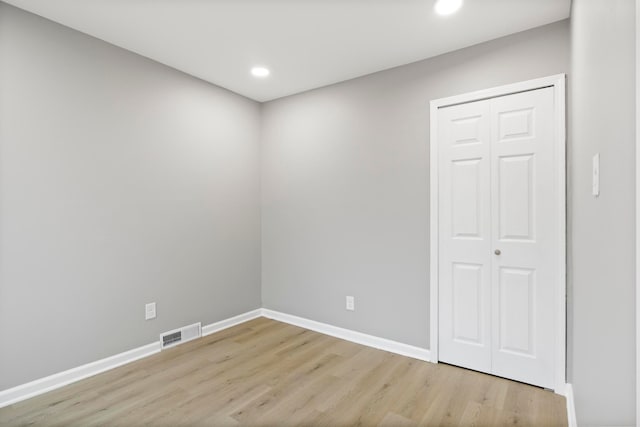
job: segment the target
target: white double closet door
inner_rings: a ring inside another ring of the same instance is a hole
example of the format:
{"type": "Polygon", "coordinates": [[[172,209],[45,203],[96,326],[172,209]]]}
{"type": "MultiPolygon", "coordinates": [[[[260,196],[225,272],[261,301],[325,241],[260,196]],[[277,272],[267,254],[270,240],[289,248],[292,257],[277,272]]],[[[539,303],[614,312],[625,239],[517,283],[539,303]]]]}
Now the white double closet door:
{"type": "Polygon", "coordinates": [[[438,111],[439,277],[439,360],[472,369],[548,388],[554,388],[555,320],[559,221],[557,217],[559,198],[555,186],[557,169],[554,145],[554,89],[551,87],[442,108],[438,111]]]}

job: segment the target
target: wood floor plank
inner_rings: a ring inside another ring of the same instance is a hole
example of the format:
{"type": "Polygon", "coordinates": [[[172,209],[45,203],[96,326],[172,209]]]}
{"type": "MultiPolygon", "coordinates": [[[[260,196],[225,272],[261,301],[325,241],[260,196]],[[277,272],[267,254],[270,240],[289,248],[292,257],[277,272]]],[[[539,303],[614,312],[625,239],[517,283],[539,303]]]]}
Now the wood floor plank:
{"type": "Polygon", "coordinates": [[[5,426],[174,426],[422,426],[567,426],[564,397],[539,388],[443,364],[432,364],[356,344],[265,318],[259,318],[182,345],[37,397],[0,409],[0,425],[5,426]]]}
{"type": "Polygon", "coordinates": [[[380,427],[411,427],[418,426],[416,422],[410,419],[404,417],[392,412],[388,412],[382,420],[378,425],[380,427]]]}

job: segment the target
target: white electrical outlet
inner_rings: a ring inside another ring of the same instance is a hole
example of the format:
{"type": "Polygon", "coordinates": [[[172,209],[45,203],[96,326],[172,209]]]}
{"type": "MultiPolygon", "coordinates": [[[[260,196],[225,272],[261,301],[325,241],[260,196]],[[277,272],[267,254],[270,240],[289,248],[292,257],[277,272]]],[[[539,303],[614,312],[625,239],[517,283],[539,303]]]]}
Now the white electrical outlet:
{"type": "Polygon", "coordinates": [[[145,305],[145,320],[148,320],[156,318],[156,304],[157,303],[153,302],[145,305]]]}
{"type": "Polygon", "coordinates": [[[353,296],[346,296],[346,309],[350,311],[355,311],[355,300],[353,296]]]}

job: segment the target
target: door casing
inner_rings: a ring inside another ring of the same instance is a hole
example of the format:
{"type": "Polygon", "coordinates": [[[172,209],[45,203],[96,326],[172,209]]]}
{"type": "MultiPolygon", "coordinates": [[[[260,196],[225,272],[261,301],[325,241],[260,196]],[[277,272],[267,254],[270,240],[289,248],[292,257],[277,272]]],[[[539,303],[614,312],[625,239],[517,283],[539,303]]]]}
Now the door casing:
{"type": "Polygon", "coordinates": [[[554,380],[555,384],[554,391],[559,394],[565,394],[566,376],[566,165],[565,74],[550,76],[439,99],[430,101],[430,258],[429,262],[430,270],[430,304],[430,357],[432,362],[438,363],[438,340],[439,330],[438,323],[439,301],[438,293],[439,285],[438,263],[439,259],[438,176],[438,123],[437,116],[439,108],[549,87],[554,87],[554,133],[557,164],[555,174],[556,185],[559,190],[556,216],[559,226],[559,232],[557,237],[558,255],[557,291],[554,296],[554,312],[557,320],[554,341],[555,365],[554,380]]]}

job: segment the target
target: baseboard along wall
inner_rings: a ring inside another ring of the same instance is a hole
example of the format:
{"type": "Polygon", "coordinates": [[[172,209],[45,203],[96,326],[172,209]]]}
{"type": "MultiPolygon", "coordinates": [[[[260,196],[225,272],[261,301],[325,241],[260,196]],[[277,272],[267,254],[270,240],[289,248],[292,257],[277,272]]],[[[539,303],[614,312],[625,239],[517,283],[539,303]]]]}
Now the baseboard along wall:
{"type": "Polygon", "coordinates": [[[262,316],[268,318],[304,328],[317,332],[363,345],[387,351],[409,357],[425,361],[431,361],[429,350],[398,342],[331,325],[267,309],[262,309],[262,316]]]}
{"type": "Polygon", "coordinates": [[[109,357],[64,371],[39,379],[8,389],[0,391],[0,408],[16,403],[59,388],[78,381],[135,361],[139,359],[153,355],[161,350],[160,342],[158,341],[109,357]]]}
{"type": "MultiPolygon", "coordinates": [[[[347,329],[276,311],[262,308],[251,311],[201,327],[203,337],[259,317],[264,317],[356,343],[424,361],[432,362],[429,350],[387,339],[347,329]]],[[[123,365],[159,352],[161,349],[159,341],[106,358],[55,374],[21,385],[6,390],[0,391],[0,408],[16,403],[123,365]]],[[[571,384],[567,384],[563,393],[567,400],[567,414],[569,422],[569,427],[577,427],[573,397],[573,392],[571,384]]]]}
{"type": "Polygon", "coordinates": [[[575,407],[573,389],[572,384],[568,383],[565,386],[564,395],[566,399],[566,403],[568,423],[568,427],[578,427],[577,423],[575,407]]]}
{"type": "MultiPolygon", "coordinates": [[[[158,341],[125,352],[58,373],[11,388],[0,391],[0,408],[19,402],[101,373],[154,354],[160,352],[161,348],[160,342],[158,341]]],[[[207,325],[202,328],[202,337],[262,316],[262,309],[258,309],[207,325]]]]}

